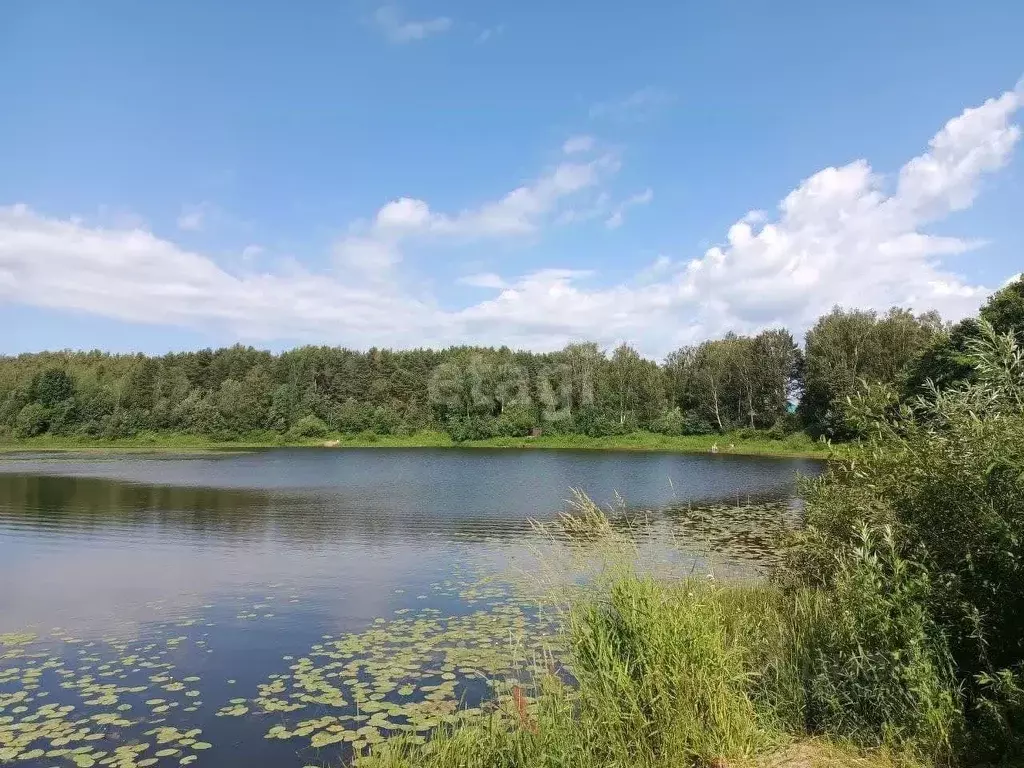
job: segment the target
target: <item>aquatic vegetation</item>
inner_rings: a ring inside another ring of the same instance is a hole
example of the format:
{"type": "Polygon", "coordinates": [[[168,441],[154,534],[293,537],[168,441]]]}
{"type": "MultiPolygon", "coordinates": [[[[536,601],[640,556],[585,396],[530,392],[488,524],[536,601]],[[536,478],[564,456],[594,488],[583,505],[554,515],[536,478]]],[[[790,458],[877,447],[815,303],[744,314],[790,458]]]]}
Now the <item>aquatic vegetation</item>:
{"type": "Polygon", "coordinates": [[[715,561],[743,563],[751,565],[762,571],[772,566],[779,557],[779,537],[785,533],[800,526],[802,514],[800,509],[788,500],[743,499],[731,504],[713,503],[669,508],[662,513],[670,530],[661,536],[671,536],[679,549],[712,553],[715,561]]]}
{"type": "Polygon", "coordinates": [[[26,645],[36,639],[36,634],[31,632],[25,632],[23,633],[12,633],[0,634],[0,647],[14,647],[26,645]]]}
{"type": "Polygon", "coordinates": [[[141,735],[154,737],[153,742],[121,743],[123,734],[139,728],[142,723],[160,724],[174,712],[195,712],[201,704],[199,691],[188,687],[200,681],[196,676],[177,678],[175,664],[166,659],[188,639],[176,635],[157,642],[87,642],[59,633],[36,644],[36,636],[18,635],[18,656],[4,656],[9,665],[0,667],[0,764],[11,761],[64,760],[80,768],[98,765],[119,768],[144,768],[173,757],[175,764],[188,765],[196,758],[189,752],[210,747],[199,739],[201,729],[181,730],[169,725],[159,725],[141,735]]]}
{"type": "Polygon", "coordinates": [[[752,618],[766,606],[734,600],[725,589],[703,579],[692,579],[670,588],[650,579],[630,577],[617,581],[603,597],[584,597],[569,614],[564,629],[564,657],[571,664],[572,678],[541,669],[531,682],[500,691],[492,708],[460,725],[441,725],[424,745],[401,738],[389,740],[356,762],[362,768],[486,768],[497,765],[527,768],[538,766],[645,766],[712,765],[749,757],[776,744],[777,737],[769,722],[759,722],[754,659],[731,629],[737,617],[752,618]]]}
{"type": "Polygon", "coordinates": [[[810,528],[793,537],[772,583],[753,588],[725,587],[694,578],[671,582],[628,576],[612,583],[605,593],[581,601],[569,617],[568,640],[575,685],[541,685],[535,710],[505,722],[484,721],[438,729],[426,747],[399,740],[385,744],[359,763],[364,768],[535,768],[541,766],[667,768],[682,765],[717,766],[750,761],[790,740],[816,736],[853,745],[906,765],[1019,765],[1024,754],[1021,610],[1021,510],[1024,503],[1024,355],[1011,333],[1000,337],[983,324],[975,382],[930,395],[912,408],[878,412],[874,399],[859,405],[873,437],[858,460],[832,471],[807,490],[810,528]]]}
{"type": "Polygon", "coordinates": [[[450,725],[476,717],[494,689],[522,673],[527,666],[551,651],[552,625],[514,604],[506,604],[460,616],[439,616],[434,608],[407,613],[390,620],[378,619],[368,631],[336,637],[326,637],[290,664],[287,673],[271,674],[251,703],[236,699],[221,715],[243,716],[249,708],[268,713],[286,713],[313,710],[327,714],[295,721],[292,725],[276,724],[267,731],[266,739],[305,738],[314,749],[345,743],[355,752],[397,733],[416,739],[444,724],[450,725]]]}
{"type": "MultiPolygon", "coordinates": [[[[436,767],[510,765],[667,765],[667,754],[712,765],[716,759],[750,759],[785,742],[785,734],[798,729],[807,691],[798,670],[814,670],[801,646],[812,638],[787,634],[796,607],[774,588],[727,587],[695,576],[670,584],[635,575],[623,581],[621,570],[595,570],[595,561],[625,555],[640,574],[658,571],[636,539],[690,526],[701,528],[739,508],[752,521],[787,509],[750,505],[678,510],[594,537],[551,536],[557,547],[591,570],[565,570],[564,591],[549,594],[535,581],[532,593],[508,578],[484,577],[471,565],[454,564],[450,577],[400,599],[404,605],[358,632],[326,635],[306,646],[289,650],[262,680],[223,680],[218,697],[207,696],[203,678],[181,662],[210,653],[207,618],[194,616],[165,621],[155,639],[84,641],[59,632],[40,639],[26,633],[6,636],[0,668],[0,762],[33,762],[42,758],[73,766],[186,766],[196,762],[219,741],[194,726],[193,715],[211,698],[211,712],[230,729],[233,721],[250,736],[262,735],[269,749],[286,746],[297,764],[436,767]],[[540,595],[557,602],[554,611],[537,610],[540,595]]],[[[239,595],[219,609],[240,626],[274,619],[267,609],[283,595],[239,595]]],[[[741,536],[737,553],[752,544],[741,536]]],[[[679,559],[665,562],[679,574],[679,559]]]]}
{"type": "Polygon", "coordinates": [[[540,723],[540,687],[551,673],[558,680],[572,680],[559,630],[569,596],[600,573],[593,569],[608,551],[625,542],[628,557],[642,558],[645,571],[693,572],[693,551],[676,551],[675,532],[683,532],[687,547],[709,526],[716,526],[713,541],[737,544],[729,556],[754,562],[765,535],[743,532],[761,525],[776,510],[756,504],[742,504],[742,525],[730,527],[734,506],[687,508],[647,514],[621,509],[606,512],[579,494],[575,505],[542,536],[527,536],[525,546],[496,538],[494,547],[480,548],[480,534],[470,531],[468,544],[452,545],[453,560],[435,565],[440,581],[402,583],[373,598],[397,608],[374,620],[360,618],[356,631],[295,639],[306,627],[330,632],[340,617],[309,598],[298,583],[252,584],[237,592],[199,597],[187,615],[178,615],[174,600],[154,600],[141,605],[149,623],[102,631],[109,636],[87,640],[59,630],[11,633],[0,638],[0,758],[18,764],[154,766],[243,763],[261,749],[279,765],[340,765],[398,738],[409,745],[428,744],[443,729],[482,723],[540,723]],[[566,568],[558,591],[537,580],[538,556],[560,566],[556,552],[578,560],[590,568],[566,568]],[[257,652],[233,655],[250,632],[257,652]],[[276,634],[288,622],[299,632],[276,634]]]}
{"type": "MultiPolygon", "coordinates": [[[[535,661],[552,651],[553,621],[536,613],[534,604],[505,581],[481,575],[474,567],[459,562],[449,569],[450,577],[431,585],[424,594],[405,597],[406,605],[358,632],[323,636],[317,643],[281,656],[281,667],[244,691],[235,678],[222,681],[221,697],[213,700],[213,715],[263,733],[268,741],[301,742],[300,750],[315,750],[334,763],[344,755],[358,754],[396,734],[420,743],[437,727],[469,721],[487,711],[519,681],[528,679],[535,661]],[[467,613],[448,615],[430,602],[435,600],[467,613]]],[[[208,628],[218,624],[198,615],[169,619],[147,629],[147,639],[84,640],[58,630],[39,637],[32,633],[4,634],[0,667],[0,762],[48,759],[76,766],[115,766],[119,768],[192,764],[214,745],[192,722],[205,700],[203,679],[189,668],[210,651],[208,628]]],[[[266,609],[283,595],[266,595],[258,600],[240,594],[241,612],[230,602],[219,607],[220,615],[234,618],[240,625],[274,618],[266,609]]],[[[164,607],[155,603],[149,607],[158,614],[164,607]]],[[[294,590],[282,596],[297,601],[294,590]]]]}
{"type": "MultiPolygon", "coordinates": [[[[494,704],[460,723],[439,725],[424,743],[399,735],[372,747],[355,761],[356,768],[527,768],[571,766],[581,768],[675,768],[682,766],[808,767],[925,765],[913,745],[885,744],[866,751],[853,749],[843,729],[824,730],[820,739],[809,739],[805,715],[817,705],[804,697],[820,695],[812,683],[827,677],[836,685],[845,682],[829,668],[831,646],[819,642],[837,617],[831,606],[809,594],[793,595],[771,585],[746,586],[723,584],[702,576],[666,581],[633,575],[622,576],[600,591],[583,594],[565,623],[563,658],[571,665],[572,679],[542,671],[529,683],[496,692],[494,704]]],[[[896,693],[902,678],[872,683],[858,679],[859,703],[886,702],[879,694],[896,693]]],[[[877,713],[878,735],[898,734],[907,721],[889,709],[877,713]]],[[[921,690],[911,689],[903,694],[925,704],[921,690]]],[[[919,659],[893,659],[891,665],[915,665],[919,659]]]]}

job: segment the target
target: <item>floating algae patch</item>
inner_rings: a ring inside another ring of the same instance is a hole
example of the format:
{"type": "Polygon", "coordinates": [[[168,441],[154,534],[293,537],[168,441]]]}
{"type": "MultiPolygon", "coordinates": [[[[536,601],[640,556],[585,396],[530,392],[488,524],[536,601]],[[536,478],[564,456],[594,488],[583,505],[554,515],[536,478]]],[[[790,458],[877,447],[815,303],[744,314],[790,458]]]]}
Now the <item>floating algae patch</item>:
{"type": "Polygon", "coordinates": [[[171,659],[179,657],[190,639],[178,635],[158,641],[121,642],[116,640],[84,642],[58,632],[42,640],[28,635],[3,636],[3,649],[15,648],[16,654],[5,652],[0,662],[0,764],[23,762],[39,765],[110,766],[129,768],[166,764],[187,765],[196,759],[195,751],[204,749],[200,729],[180,730],[166,723],[181,711],[194,712],[202,705],[196,676],[182,677],[171,659]]]}

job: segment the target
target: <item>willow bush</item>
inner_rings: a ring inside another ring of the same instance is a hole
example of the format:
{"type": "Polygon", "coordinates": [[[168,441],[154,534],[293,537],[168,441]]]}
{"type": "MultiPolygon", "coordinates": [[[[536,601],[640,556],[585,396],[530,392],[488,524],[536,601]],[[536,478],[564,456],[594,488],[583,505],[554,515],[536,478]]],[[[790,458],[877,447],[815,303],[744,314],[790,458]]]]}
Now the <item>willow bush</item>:
{"type": "MultiPolygon", "coordinates": [[[[850,409],[869,429],[866,444],[856,459],[833,469],[805,488],[807,529],[793,536],[777,578],[785,585],[823,587],[839,600],[847,574],[837,553],[856,549],[858,525],[891,526],[892,556],[917,563],[927,584],[910,602],[921,605],[922,621],[933,647],[948,646],[956,685],[961,691],[967,731],[963,744],[975,760],[1009,760],[1022,753],[1022,708],[1021,673],[1024,666],[1024,353],[1012,332],[998,334],[982,319],[979,336],[968,347],[974,372],[970,381],[944,391],[933,389],[913,403],[893,407],[892,400],[871,391],[850,403],[850,409]]],[[[899,588],[895,573],[879,582],[885,592],[899,588]]]]}

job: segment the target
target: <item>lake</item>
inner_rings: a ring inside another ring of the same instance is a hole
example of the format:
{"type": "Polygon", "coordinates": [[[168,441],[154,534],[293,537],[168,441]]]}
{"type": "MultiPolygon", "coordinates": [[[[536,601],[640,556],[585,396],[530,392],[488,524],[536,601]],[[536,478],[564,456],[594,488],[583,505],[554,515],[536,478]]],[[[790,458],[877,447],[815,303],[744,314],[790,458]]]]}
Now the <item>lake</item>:
{"type": "Polygon", "coordinates": [[[768,560],[779,525],[798,525],[799,510],[793,499],[797,475],[816,475],[823,465],[814,460],[619,452],[453,449],[280,449],[238,454],[178,456],[13,456],[0,460],[0,763],[16,759],[18,765],[294,766],[339,764],[356,749],[398,732],[420,738],[433,726],[480,710],[496,681],[515,674],[549,623],[520,586],[568,547],[576,559],[591,557],[585,543],[560,541],[529,521],[554,521],[575,487],[602,504],[617,505],[616,524],[638,541],[644,562],[750,578],[768,560]]]}

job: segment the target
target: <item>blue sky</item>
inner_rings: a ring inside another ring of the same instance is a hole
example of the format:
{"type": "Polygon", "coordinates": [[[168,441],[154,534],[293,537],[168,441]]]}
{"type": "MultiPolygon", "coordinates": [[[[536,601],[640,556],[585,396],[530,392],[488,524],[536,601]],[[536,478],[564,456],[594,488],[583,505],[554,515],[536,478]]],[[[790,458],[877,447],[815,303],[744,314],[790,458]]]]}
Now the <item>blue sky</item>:
{"type": "Polygon", "coordinates": [[[971,312],[1024,264],[1024,167],[1019,156],[1024,5],[1010,2],[712,3],[474,3],[443,0],[213,3],[191,2],[14,2],[0,9],[0,353],[67,347],[157,352],[240,341],[277,349],[309,342],[365,347],[494,343],[548,349],[582,337],[609,345],[627,339],[652,356],[710,336],[783,324],[800,331],[832,305],[936,307],[951,319],[971,312]]]}

